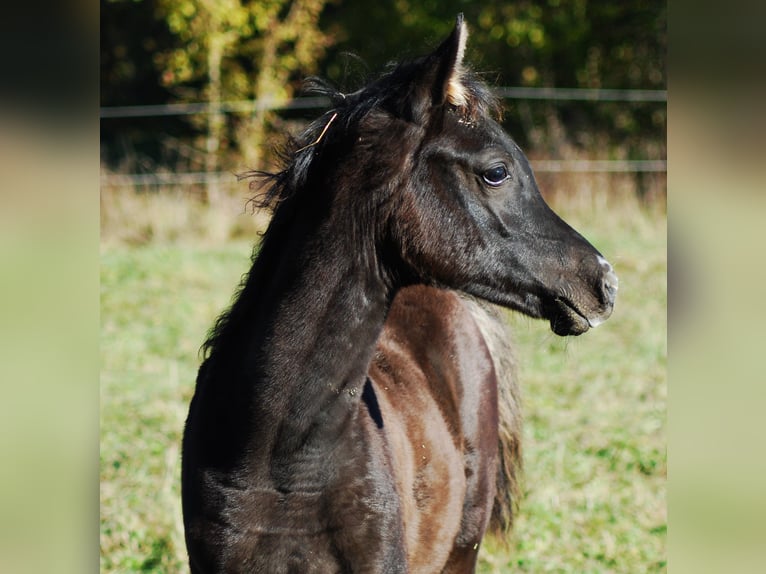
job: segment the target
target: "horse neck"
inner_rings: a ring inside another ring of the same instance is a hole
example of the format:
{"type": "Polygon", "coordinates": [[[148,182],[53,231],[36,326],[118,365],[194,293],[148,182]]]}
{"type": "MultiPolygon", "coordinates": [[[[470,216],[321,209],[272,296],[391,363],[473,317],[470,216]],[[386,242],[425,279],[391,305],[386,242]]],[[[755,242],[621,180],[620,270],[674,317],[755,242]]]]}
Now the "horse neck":
{"type": "Polygon", "coordinates": [[[244,351],[236,379],[247,378],[246,386],[253,395],[254,420],[258,420],[257,443],[288,454],[309,443],[332,442],[342,431],[345,423],[357,410],[370,360],[390,303],[391,293],[377,268],[371,229],[349,229],[347,217],[334,216],[304,205],[299,209],[284,205],[284,213],[277,212],[240,299],[253,298],[237,319],[237,347],[244,351]]]}

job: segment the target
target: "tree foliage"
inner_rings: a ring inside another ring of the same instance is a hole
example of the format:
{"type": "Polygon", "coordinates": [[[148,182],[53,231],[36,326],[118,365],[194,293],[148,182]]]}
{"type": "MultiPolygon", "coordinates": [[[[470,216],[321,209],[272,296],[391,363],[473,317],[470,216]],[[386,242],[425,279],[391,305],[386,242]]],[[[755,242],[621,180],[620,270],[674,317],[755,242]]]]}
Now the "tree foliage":
{"type": "Polygon", "coordinates": [[[153,63],[162,73],[162,81],[165,86],[182,88],[203,81],[203,90],[194,95],[204,100],[211,99],[209,77],[212,70],[211,54],[220,56],[222,90],[230,100],[252,98],[262,93],[272,99],[283,100],[293,95],[288,79],[296,72],[312,71],[328,42],[328,38],[317,26],[317,20],[326,0],[249,0],[158,0],[157,16],[167,22],[168,30],[178,39],[172,49],[156,54],[153,63]]]}
{"type": "MultiPolygon", "coordinates": [[[[627,0],[618,3],[589,0],[533,0],[469,2],[465,0],[379,0],[369,4],[346,3],[328,8],[320,25],[334,30],[339,40],[327,55],[325,72],[342,85],[352,79],[341,53],[350,49],[375,70],[395,56],[416,54],[448,33],[458,12],[464,12],[470,31],[468,58],[477,70],[484,71],[490,83],[507,86],[583,88],[665,89],[666,5],[662,0],[627,0]]],[[[539,102],[519,101],[508,104],[507,127],[523,145],[543,149],[554,157],[562,153],[562,137],[574,146],[592,147],[602,140],[609,143],[599,145],[624,147],[627,154],[664,154],[665,108],[657,103],[594,102],[539,102]]]]}
{"type": "MultiPolygon", "coordinates": [[[[267,110],[254,107],[250,113],[233,118],[227,123],[219,108],[221,102],[247,100],[278,103],[287,101],[292,97],[297,76],[313,72],[330,39],[316,24],[327,0],[110,0],[102,3],[102,67],[110,81],[102,89],[102,105],[125,103],[117,87],[138,79],[139,74],[150,81],[137,84],[146,87],[154,80],[158,84],[149,90],[165,102],[207,102],[211,104],[209,113],[193,118],[190,127],[205,140],[205,157],[216,159],[224,149],[236,149],[236,143],[241,140],[243,150],[257,150],[272,117],[267,110]],[[129,34],[124,33],[125,19],[111,17],[117,14],[130,17],[131,27],[129,34]],[[161,38],[159,42],[143,30],[151,30],[161,38]]],[[[218,163],[208,161],[205,166],[210,172],[218,169],[218,163]]],[[[147,102],[134,92],[135,103],[161,103],[156,101],[147,102]]]]}

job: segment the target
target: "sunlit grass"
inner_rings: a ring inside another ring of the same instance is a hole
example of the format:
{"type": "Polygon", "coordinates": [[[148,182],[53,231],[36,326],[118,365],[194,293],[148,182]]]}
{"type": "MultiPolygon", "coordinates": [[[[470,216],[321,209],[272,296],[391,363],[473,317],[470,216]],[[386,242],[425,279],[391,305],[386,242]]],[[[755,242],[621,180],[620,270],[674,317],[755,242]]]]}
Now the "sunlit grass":
{"type": "MultiPolygon", "coordinates": [[[[657,572],[666,570],[665,448],[666,362],[666,288],[665,215],[661,208],[648,213],[631,200],[593,197],[557,201],[559,212],[595,244],[614,265],[620,278],[620,292],[613,317],[601,327],[578,338],[561,339],[551,333],[546,323],[513,316],[525,408],[525,493],[509,549],[489,539],[481,549],[480,572],[657,572]]],[[[186,572],[180,509],[180,438],[198,364],[198,349],[214,319],[227,305],[242,274],[247,270],[251,247],[247,241],[187,241],[174,235],[159,242],[156,237],[137,246],[116,240],[105,242],[102,251],[101,294],[102,340],[101,427],[101,572],[186,572]]]]}
{"type": "Polygon", "coordinates": [[[102,320],[101,430],[101,572],[146,571],[176,572],[184,570],[184,552],[180,502],[180,439],[198,365],[198,350],[208,328],[216,316],[226,305],[248,262],[250,246],[241,243],[217,248],[188,248],[151,245],[138,248],[105,248],[102,253],[101,294],[102,320]]]}

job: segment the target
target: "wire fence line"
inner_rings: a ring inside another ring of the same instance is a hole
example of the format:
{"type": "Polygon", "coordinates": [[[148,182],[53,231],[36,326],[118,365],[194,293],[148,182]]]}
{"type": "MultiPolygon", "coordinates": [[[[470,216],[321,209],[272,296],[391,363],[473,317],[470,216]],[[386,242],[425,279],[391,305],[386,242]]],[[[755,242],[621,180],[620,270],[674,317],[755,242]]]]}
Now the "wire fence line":
{"type": "Polygon", "coordinates": [[[217,113],[253,113],[257,111],[308,109],[324,108],[330,106],[330,99],[323,97],[300,97],[285,101],[273,99],[232,101],[221,103],[217,105],[205,102],[193,103],[100,107],[100,119],[148,117],[194,115],[217,113]]]}
{"type": "MultiPolygon", "coordinates": [[[[269,99],[229,101],[216,104],[205,102],[150,105],[114,106],[100,107],[99,114],[102,120],[129,118],[201,115],[215,113],[254,113],[260,111],[293,110],[328,108],[331,104],[329,98],[318,96],[314,97],[299,97],[288,100],[269,99]]],[[[667,104],[667,91],[642,89],[600,89],[536,87],[499,87],[494,89],[496,95],[501,99],[565,101],[608,102],[652,102],[662,104],[667,104]]],[[[535,171],[541,173],[663,173],[667,171],[667,160],[532,160],[531,165],[535,171]]],[[[101,184],[106,187],[208,185],[233,185],[238,181],[235,174],[224,172],[187,172],[183,173],[156,173],[106,174],[101,176],[101,184]]]]}
{"type": "MultiPolygon", "coordinates": [[[[300,97],[287,100],[270,99],[230,101],[216,104],[205,102],[150,105],[116,106],[100,107],[100,119],[172,116],[205,114],[216,113],[250,113],[261,111],[311,109],[328,107],[331,103],[327,97],[300,97]]],[[[610,102],[646,102],[667,103],[667,90],[631,89],[604,89],[525,87],[498,87],[493,90],[497,96],[504,99],[569,101],[610,102]]]]}
{"type": "Polygon", "coordinates": [[[656,102],[663,103],[667,102],[667,90],[635,89],[598,89],[572,88],[500,87],[493,90],[497,96],[505,99],[536,100],[573,101],[609,102],[656,102]]]}
{"type": "Polygon", "coordinates": [[[614,173],[662,173],[667,171],[667,160],[529,160],[533,170],[539,173],[559,173],[564,172],[597,173],[609,172],[614,173]]]}

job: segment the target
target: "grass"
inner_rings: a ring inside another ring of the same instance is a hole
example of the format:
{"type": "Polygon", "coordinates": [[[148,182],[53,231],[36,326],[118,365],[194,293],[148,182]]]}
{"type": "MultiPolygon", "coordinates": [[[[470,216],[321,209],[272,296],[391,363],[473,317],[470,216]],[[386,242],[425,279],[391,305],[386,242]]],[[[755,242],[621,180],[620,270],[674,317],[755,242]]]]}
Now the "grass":
{"type": "MultiPolygon", "coordinates": [[[[480,553],[479,572],[633,573],[666,571],[665,445],[666,381],[666,220],[663,209],[642,209],[628,195],[590,193],[559,199],[555,208],[598,247],[615,266],[621,281],[616,309],[610,321],[579,338],[562,339],[552,334],[546,324],[513,315],[525,408],[525,492],[514,533],[507,547],[487,539],[480,553]]],[[[217,233],[220,240],[194,241],[177,232],[163,236],[154,231],[151,238],[119,240],[120,233],[107,232],[102,247],[101,292],[102,338],[101,413],[101,572],[186,572],[180,506],[180,437],[198,365],[198,349],[210,324],[228,303],[240,276],[247,270],[251,246],[239,233],[217,233]]]]}
{"type": "Polygon", "coordinates": [[[101,438],[101,572],[182,572],[184,550],[180,509],[180,437],[198,366],[197,351],[210,324],[225,305],[247,264],[249,248],[243,243],[212,248],[151,245],[138,248],[105,248],[102,254],[101,295],[102,319],[101,438]]]}

